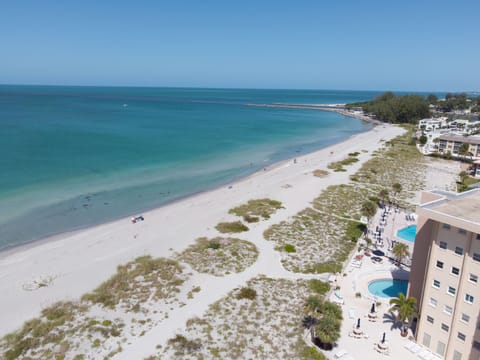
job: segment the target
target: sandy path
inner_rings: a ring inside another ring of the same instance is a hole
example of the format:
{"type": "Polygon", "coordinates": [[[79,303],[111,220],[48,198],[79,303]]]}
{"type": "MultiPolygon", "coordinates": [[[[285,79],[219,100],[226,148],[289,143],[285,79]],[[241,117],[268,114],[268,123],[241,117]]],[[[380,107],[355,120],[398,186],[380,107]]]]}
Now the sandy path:
{"type": "Polygon", "coordinates": [[[253,242],[258,246],[260,253],[258,261],[243,273],[221,278],[215,278],[205,275],[195,275],[194,282],[201,286],[202,290],[192,303],[173,313],[169,319],[131,345],[126,344],[119,358],[128,358],[128,354],[135,354],[134,358],[152,353],[156,345],[168,338],[193,315],[201,315],[208,305],[254,276],[264,274],[269,276],[290,278],[298,276],[285,271],[281,266],[279,254],[273,250],[273,244],[263,240],[262,233],[270,225],[289,218],[308,205],[326,186],[347,182],[349,175],[353,173],[371,156],[371,152],[381,146],[383,140],[388,140],[404,132],[401,128],[390,126],[379,126],[368,132],[357,135],[344,142],[298,158],[296,164],[291,161],[284,162],[269,170],[260,172],[234,184],[230,190],[227,186],[191,197],[152,211],[144,213],[145,221],[134,225],[127,219],[123,219],[12,250],[0,254],[0,318],[0,335],[15,330],[26,320],[38,315],[42,308],[58,300],[75,299],[94,288],[114,273],[116,266],[141,255],[168,256],[174,251],[180,251],[201,236],[217,236],[215,225],[220,221],[233,219],[228,213],[229,208],[255,198],[268,197],[282,201],[286,209],[279,211],[268,220],[254,225],[248,233],[240,237],[253,242]],[[315,169],[326,168],[327,163],[343,159],[349,152],[367,150],[359,155],[360,162],[348,167],[348,172],[331,174],[324,178],[316,178],[310,173],[315,169]],[[28,290],[36,280],[48,281],[50,285],[34,290],[28,290]],[[292,186],[285,188],[286,183],[292,186]]]}

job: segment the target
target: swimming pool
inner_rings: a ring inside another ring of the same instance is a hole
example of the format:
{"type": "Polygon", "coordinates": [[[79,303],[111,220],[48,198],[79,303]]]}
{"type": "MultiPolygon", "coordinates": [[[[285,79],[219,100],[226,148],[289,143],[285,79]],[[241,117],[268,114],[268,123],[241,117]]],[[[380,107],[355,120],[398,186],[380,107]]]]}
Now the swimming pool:
{"type": "Polygon", "coordinates": [[[386,298],[397,297],[400,292],[406,295],[408,284],[408,280],[390,279],[383,279],[379,280],[376,280],[369,283],[368,288],[369,292],[374,295],[378,297],[386,298]]]}
{"type": "Polygon", "coordinates": [[[409,242],[413,243],[415,242],[416,230],[416,225],[411,225],[397,231],[397,236],[409,242]]]}

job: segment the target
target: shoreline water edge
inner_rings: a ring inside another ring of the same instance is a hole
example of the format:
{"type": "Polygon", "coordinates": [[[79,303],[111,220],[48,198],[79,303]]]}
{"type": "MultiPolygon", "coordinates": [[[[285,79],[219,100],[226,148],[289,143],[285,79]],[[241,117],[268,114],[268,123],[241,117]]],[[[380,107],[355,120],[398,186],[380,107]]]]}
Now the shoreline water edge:
{"type": "MultiPolygon", "coordinates": [[[[0,255],[14,251],[17,249],[27,248],[36,244],[50,241],[69,234],[74,234],[79,231],[109,223],[125,218],[131,217],[138,213],[138,211],[133,211],[102,221],[94,221],[84,225],[72,227],[68,230],[52,231],[44,235],[36,236],[30,239],[17,243],[9,244],[0,248],[0,255]]],[[[246,106],[277,108],[286,108],[335,112],[341,115],[357,119],[375,125],[383,124],[381,122],[363,114],[358,112],[354,112],[346,109],[344,104],[289,104],[285,103],[279,104],[253,104],[247,103],[246,106]]],[[[245,175],[236,176],[229,180],[205,188],[205,189],[176,197],[170,200],[167,200],[158,205],[152,206],[147,206],[140,210],[140,212],[146,212],[175,203],[206,192],[212,191],[221,187],[234,184],[262,172],[266,169],[272,169],[294,159],[295,155],[290,157],[273,163],[266,164],[256,171],[245,175]]],[[[326,145],[303,154],[303,155],[315,152],[324,148],[330,145],[326,145]]]]}
{"type": "MultiPolygon", "coordinates": [[[[143,213],[145,220],[134,225],[128,217],[69,233],[65,233],[0,252],[0,292],[5,295],[0,298],[0,308],[16,310],[2,313],[0,336],[13,331],[25,321],[37,315],[45,307],[57,301],[76,299],[97,286],[114,273],[117,266],[143,255],[169,257],[182,250],[202,236],[213,237],[219,234],[215,227],[219,222],[232,220],[234,216],[228,213],[229,209],[256,198],[270,198],[281,201],[284,208],[268,220],[253,225],[250,232],[258,244],[266,227],[287,219],[306,207],[323,190],[329,186],[348,182],[350,177],[383,143],[403,133],[403,129],[389,124],[385,124],[355,135],[341,142],[299,157],[277,163],[265,171],[261,171],[225,186],[191,196],[143,213]],[[329,162],[342,160],[349,152],[361,151],[358,163],[351,166],[346,172],[332,173],[323,178],[313,177],[312,172],[317,169],[326,169],[329,162]],[[48,285],[31,291],[29,285],[48,280],[48,285]]],[[[257,267],[246,273],[236,281],[229,283],[227,287],[217,290],[223,293],[250,277],[252,271],[268,274],[269,264],[260,263],[257,267]]],[[[268,244],[274,258],[279,261],[280,255],[273,250],[273,244],[268,244]]]]}

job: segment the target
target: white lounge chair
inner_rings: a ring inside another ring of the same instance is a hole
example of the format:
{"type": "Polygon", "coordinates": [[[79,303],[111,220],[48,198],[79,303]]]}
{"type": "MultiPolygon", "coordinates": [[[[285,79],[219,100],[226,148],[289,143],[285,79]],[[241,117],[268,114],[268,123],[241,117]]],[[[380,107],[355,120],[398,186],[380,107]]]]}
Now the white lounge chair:
{"type": "Polygon", "coordinates": [[[350,308],[348,312],[350,320],[351,319],[355,319],[356,317],[355,310],[354,308],[350,308]]]}
{"type": "Polygon", "coordinates": [[[339,359],[343,357],[349,353],[344,349],[340,349],[334,354],[334,358],[337,359],[339,359]]]}

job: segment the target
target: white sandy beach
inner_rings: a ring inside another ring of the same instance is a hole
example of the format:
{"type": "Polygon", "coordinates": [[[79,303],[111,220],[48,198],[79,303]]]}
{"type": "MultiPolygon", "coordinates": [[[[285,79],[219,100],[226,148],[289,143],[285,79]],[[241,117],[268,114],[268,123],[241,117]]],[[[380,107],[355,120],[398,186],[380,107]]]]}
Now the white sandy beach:
{"type": "Polygon", "coordinates": [[[289,273],[280,266],[280,254],[274,250],[274,244],[263,239],[262,232],[272,225],[288,218],[307,206],[326,186],[348,182],[349,175],[353,174],[384,142],[401,134],[405,131],[395,126],[381,125],[365,133],[356,135],[346,141],[296,159],[284,162],[228,186],[193,196],[157,209],[144,213],[145,221],[133,225],[127,218],[69,234],[58,236],[53,239],[10,250],[0,254],[0,306],[1,312],[0,335],[16,330],[27,320],[38,315],[43,308],[59,300],[74,300],[93,289],[112,275],[118,265],[143,255],[161,256],[166,257],[185,248],[200,236],[216,237],[218,233],[214,227],[218,222],[233,219],[233,215],[228,215],[229,209],[250,199],[266,197],[281,201],[285,209],[280,210],[268,220],[252,225],[251,230],[239,236],[256,244],[260,253],[258,261],[244,272],[223,277],[194,274],[192,283],[201,285],[202,291],[180,311],[173,311],[161,327],[154,328],[131,344],[125,344],[118,358],[138,358],[151,354],[158,344],[173,336],[176,330],[184,324],[187,319],[195,315],[200,316],[207,307],[230,291],[258,274],[264,274],[271,277],[295,278],[311,276],[289,273]],[[346,172],[331,173],[323,178],[314,177],[311,172],[316,169],[326,169],[329,162],[342,160],[349,152],[360,151],[359,162],[348,167],[346,172]],[[46,282],[48,286],[36,287],[35,282],[46,282]]]}

